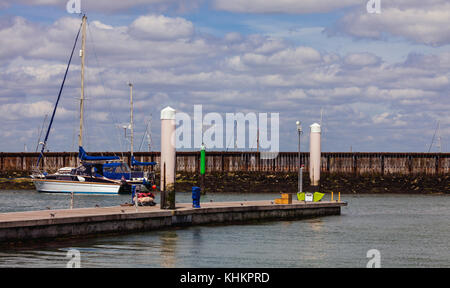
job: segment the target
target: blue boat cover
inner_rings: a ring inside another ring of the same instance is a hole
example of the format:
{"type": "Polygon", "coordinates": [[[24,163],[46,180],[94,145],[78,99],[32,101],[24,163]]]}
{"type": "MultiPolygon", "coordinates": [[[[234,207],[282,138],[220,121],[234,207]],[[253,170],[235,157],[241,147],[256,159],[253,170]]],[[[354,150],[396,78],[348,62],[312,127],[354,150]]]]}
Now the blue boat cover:
{"type": "Polygon", "coordinates": [[[119,167],[123,166],[123,163],[119,163],[113,162],[115,163],[107,163],[103,164],[103,167],[119,167]]]}
{"type": "Polygon", "coordinates": [[[140,162],[135,159],[134,156],[132,156],[131,161],[131,165],[134,166],[152,166],[158,164],[155,162],[140,162]]]}
{"type": "Polygon", "coordinates": [[[82,160],[89,161],[115,160],[121,159],[117,156],[88,156],[86,152],[81,145],[80,147],[79,145],[79,153],[78,157],[82,160]]]}

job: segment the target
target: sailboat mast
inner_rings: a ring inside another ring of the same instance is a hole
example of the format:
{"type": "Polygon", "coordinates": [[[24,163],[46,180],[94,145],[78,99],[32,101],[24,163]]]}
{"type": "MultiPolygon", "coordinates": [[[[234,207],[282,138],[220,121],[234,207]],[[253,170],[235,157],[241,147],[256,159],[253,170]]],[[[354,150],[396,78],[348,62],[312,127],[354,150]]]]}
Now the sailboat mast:
{"type": "Polygon", "coordinates": [[[85,57],[86,31],[86,27],[87,17],[84,15],[82,19],[82,47],[80,51],[81,61],[81,87],[80,108],[80,125],[78,141],[79,147],[82,147],[83,124],[84,114],[84,79],[85,57]]]}
{"type": "Polygon", "coordinates": [[[439,149],[439,153],[442,153],[442,144],[441,140],[440,125],[440,120],[438,123],[438,141],[439,149]]]}
{"type": "Polygon", "coordinates": [[[133,114],[133,84],[131,83],[129,83],[130,91],[130,123],[131,141],[131,145],[130,149],[131,157],[133,157],[133,148],[134,144],[133,142],[134,138],[134,134],[133,114]]]}

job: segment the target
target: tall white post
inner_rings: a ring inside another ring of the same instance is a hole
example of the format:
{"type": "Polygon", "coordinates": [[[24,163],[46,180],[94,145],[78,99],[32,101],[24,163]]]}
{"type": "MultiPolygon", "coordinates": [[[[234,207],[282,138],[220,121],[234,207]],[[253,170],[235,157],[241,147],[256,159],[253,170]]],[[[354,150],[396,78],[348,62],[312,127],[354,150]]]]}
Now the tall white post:
{"type": "Polygon", "coordinates": [[[164,208],[175,209],[175,193],[174,189],[175,179],[176,150],[175,145],[175,131],[176,125],[175,116],[176,110],[170,107],[166,107],[161,112],[161,157],[160,161],[161,181],[161,190],[164,195],[165,204],[161,200],[161,207],[164,208]]]}
{"type": "Polygon", "coordinates": [[[310,174],[311,186],[319,186],[320,179],[321,159],[321,127],[319,124],[315,123],[310,126],[310,174]]]}

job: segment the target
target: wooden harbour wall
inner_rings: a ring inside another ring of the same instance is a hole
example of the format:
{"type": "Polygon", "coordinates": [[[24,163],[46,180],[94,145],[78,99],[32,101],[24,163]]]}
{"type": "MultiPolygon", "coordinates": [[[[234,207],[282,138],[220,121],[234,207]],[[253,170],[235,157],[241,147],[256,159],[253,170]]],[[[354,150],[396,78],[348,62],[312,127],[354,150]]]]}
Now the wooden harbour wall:
{"type": "MultiPolygon", "coordinates": [[[[399,174],[410,175],[421,174],[425,175],[448,174],[450,170],[450,153],[382,153],[372,152],[368,153],[336,152],[323,152],[321,160],[321,172],[353,174],[399,174]]],[[[229,172],[244,171],[253,172],[293,172],[298,171],[298,152],[280,152],[275,159],[263,159],[262,154],[257,152],[229,152],[207,151],[206,162],[207,172],[229,172]]],[[[0,172],[15,171],[31,171],[37,160],[38,153],[0,153],[0,172]]],[[[41,169],[52,171],[65,166],[76,166],[78,152],[47,152],[41,164],[41,169]]],[[[200,171],[200,152],[177,152],[177,163],[176,168],[177,172],[188,172],[195,173],[200,171]]],[[[160,152],[135,152],[135,158],[139,161],[160,161],[160,152]]],[[[130,152],[94,152],[89,155],[115,155],[120,156],[129,161],[130,152]]],[[[305,167],[306,172],[309,168],[309,153],[303,152],[301,156],[301,162],[305,167]]],[[[154,169],[159,170],[158,164],[154,169]]]]}

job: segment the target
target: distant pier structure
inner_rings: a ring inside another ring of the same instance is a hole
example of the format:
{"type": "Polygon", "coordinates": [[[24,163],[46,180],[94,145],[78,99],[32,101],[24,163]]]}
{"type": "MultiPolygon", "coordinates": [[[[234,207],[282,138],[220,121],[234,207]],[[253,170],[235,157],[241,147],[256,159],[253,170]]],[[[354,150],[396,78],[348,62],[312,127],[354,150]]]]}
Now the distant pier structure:
{"type": "MultiPolygon", "coordinates": [[[[320,163],[320,173],[388,174],[425,174],[429,175],[450,173],[450,153],[390,153],[370,152],[366,153],[348,152],[321,152],[320,163]]],[[[293,172],[298,171],[298,152],[280,152],[276,159],[262,159],[260,152],[233,152],[207,151],[206,156],[206,172],[235,172],[239,171],[270,172],[293,172]]],[[[15,171],[31,171],[40,153],[25,152],[21,153],[0,153],[0,172],[15,171]]],[[[40,163],[41,167],[48,171],[67,166],[76,166],[78,152],[48,152],[40,163]]],[[[200,151],[184,152],[176,151],[176,172],[184,172],[200,173],[200,151]]],[[[139,161],[154,161],[161,163],[160,152],[134,152],[134,157],[139,161]]],[[[130,152],[94,152],[89,155],[124,155],[125,160],[130,160],[130,152]]],[[[300,152],[301,163],[305,165],[305,171],[309,171],[310,163],[309,152],[300,152]]],[[[152,169],[161,170],[158,165],[152,169]]]]}

